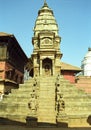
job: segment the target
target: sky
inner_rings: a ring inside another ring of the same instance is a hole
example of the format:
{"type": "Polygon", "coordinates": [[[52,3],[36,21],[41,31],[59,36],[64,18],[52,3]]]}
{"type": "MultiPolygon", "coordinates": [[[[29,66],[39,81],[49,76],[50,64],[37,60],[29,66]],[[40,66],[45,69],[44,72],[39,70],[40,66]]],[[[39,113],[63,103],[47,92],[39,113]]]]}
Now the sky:
{"type": "MultiPolygon", "coordinates": [[[[59,35],[62,38],[60,46],[61,51],[63,54],[61,61],[80,67],[81,66],[81,62],[83,59],[88,50],[88,47],[91,47],[91,0],[46,0],[47,3],[49,7],[53,10],[59,29],[59,35]]],[[[30,57],[33,51],[32,41],[33,33],[33,27],[34,29],[36,19],[38,15],[38,10],[43,6],[44,2],[44,0],[0,0],[0,32],[4,32],[12,34],[14,34],[14,35],[22,48],[27,56],[30,57]]]]}

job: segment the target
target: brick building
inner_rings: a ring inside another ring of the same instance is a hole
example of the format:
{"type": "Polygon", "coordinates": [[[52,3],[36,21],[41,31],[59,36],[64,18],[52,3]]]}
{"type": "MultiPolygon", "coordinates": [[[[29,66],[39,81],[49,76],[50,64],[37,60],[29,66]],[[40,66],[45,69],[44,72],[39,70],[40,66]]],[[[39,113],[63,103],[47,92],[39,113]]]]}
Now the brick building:
{"type": "Polygon", "coordinates": [[[23,83],[24,68],[24,64],[25,65],[27,61],[27,57],[20,46],[14,35],[1,32],[0,33],[0,92],[5,93],[7,93],[11,91],[11,88],[18,87],[18,84],[23,83]]]}

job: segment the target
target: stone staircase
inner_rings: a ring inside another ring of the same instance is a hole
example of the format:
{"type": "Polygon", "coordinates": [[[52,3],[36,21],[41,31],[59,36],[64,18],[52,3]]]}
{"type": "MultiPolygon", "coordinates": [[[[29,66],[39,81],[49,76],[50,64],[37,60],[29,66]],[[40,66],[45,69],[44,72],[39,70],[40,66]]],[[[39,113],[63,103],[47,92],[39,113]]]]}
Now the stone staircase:
{"type": "Polygon", "coordinates": [[[40,77],[40,85],[39,94],[39,98],[38,103],[39,101],[38,116],[38,122],[54,124],[56,124],[56,119],[55,104],[55,77],[49,76],[47,77],[40,77]]]}
{"type": "Polygon", "coordinates": [[[30,99],[30,93],[32,92],[32,88],[34,80],[35,79],[30,79],[30,80],[25,82],[25,83],[20,85],[19,88],[20,89],[12,89],[12,92],[8,95],[4,95],[4,99],[0,102],[0,115],[1,121],[0,119],[0,124],[5,123],[3,124],[7,124],[8,121],[8,124],[12,124],[11,122],[15,123],[14,122],[14,120],[16,125],[19,121],[20,124],[20,122],[22,123],[26,123],[26,118],[30,113],[30,111],[28,107],[28,103],[30,99]],[[3,117],[3,121],[2,119],[3,117]]]}
{"type": "Polygon", "coordinates": [[[48,125],[50,127],[54,126],[54,125],[58,124],[58,127],[64,127],[64,124],[67,124],[68,127],[82,127],[86,126],[90,127],[91,119],[88,122],[88,119],[91,114],[91,94],[89,94],[82,90],[77,88],[75,85],[76,84],[72,84],[61,76],[59,77],[59,81],[57,81],[57,76],[50,76],[46,77],[36,77],[37,81],[37,83],[34,77],[26,81],[24,84],[20,85],[19,89],[12,89],[12,93],[8,94],[10,95],[5,95],[3,100],[0,103],[0,124],[11,124],[12,121],[26,124],[26,118],[29,116],[33,116],[31,111],[28,107],[28,104],[31,99],[31,94],[35,94],[37,103],[37,111],[35,116],[38,120],[38,125],[41,126],[41,125],[45,127],[48,125]],[[63,111],[59,112],[57,111],[56,106],[57,99],[56,98],[57,94],[59,94],[62,96],[62,100],[63,100],[65,104],[64,103],[63,111]],[[56,90],[56,83],[58,83],[58,90],[56,90]],[[5,119],[9,119],[8,123],[7,123],[5,119]]]}
{"type": "MultiPolygon", "coordinates": [[[[79,88],[79,90],[74,84],[70,84],[69,81],[65,80],[61,75],[60,80],[60,91],[63,95],[63,99],[65,103],[65,108],[66,118],[68,120],[66,120],[68,124],[68,126],[73,127],[77,126],[80,127],[89,126],[89,123],[87,122],[88,118],[91,114],[91,93],[89,94],[87,93],[83,90],[79,88]]],[[[66,119],[61,119],[60,120],[61,122],[66,119]]]]}

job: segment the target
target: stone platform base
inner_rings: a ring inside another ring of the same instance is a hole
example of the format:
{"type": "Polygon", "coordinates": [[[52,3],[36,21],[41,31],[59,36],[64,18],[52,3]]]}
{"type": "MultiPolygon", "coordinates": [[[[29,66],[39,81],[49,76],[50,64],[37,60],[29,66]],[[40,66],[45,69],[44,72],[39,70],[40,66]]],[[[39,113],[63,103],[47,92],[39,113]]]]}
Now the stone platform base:
{"type": "Polygon", "coordinates": [[[18,126],[4,125],[0,125],[0,130],[91,130],[91,128],[87,128],[83,127],[84,128],[80,127],[82,128],[30,128],[26,126],[18,126]]]}

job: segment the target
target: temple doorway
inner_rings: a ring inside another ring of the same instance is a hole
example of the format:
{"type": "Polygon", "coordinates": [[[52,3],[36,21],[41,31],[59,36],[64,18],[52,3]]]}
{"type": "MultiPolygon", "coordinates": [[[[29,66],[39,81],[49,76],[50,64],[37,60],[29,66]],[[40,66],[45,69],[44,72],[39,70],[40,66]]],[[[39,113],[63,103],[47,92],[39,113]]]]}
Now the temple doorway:
{"type": "Polygon", "coordinates": [[[48,58],[44,59],[42,63],[43,69],[43,74],[44,76],[48,76],[52,75],[52,60],[48,58]]]}

